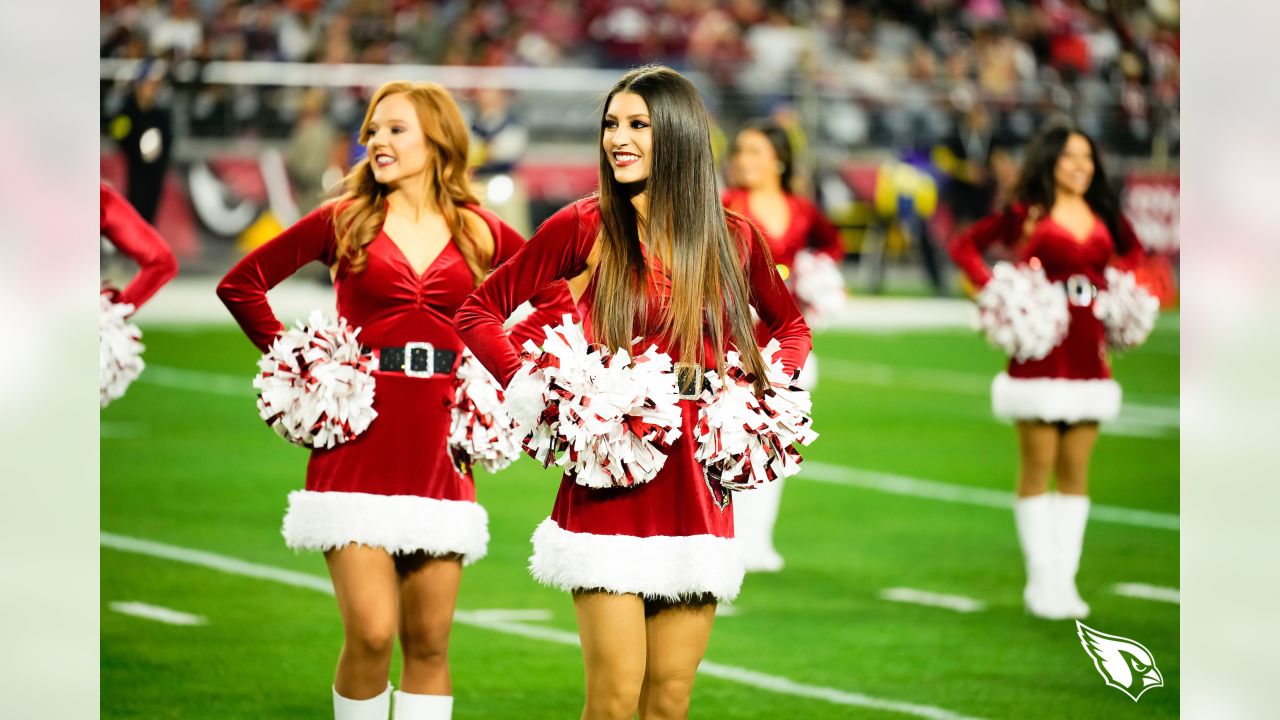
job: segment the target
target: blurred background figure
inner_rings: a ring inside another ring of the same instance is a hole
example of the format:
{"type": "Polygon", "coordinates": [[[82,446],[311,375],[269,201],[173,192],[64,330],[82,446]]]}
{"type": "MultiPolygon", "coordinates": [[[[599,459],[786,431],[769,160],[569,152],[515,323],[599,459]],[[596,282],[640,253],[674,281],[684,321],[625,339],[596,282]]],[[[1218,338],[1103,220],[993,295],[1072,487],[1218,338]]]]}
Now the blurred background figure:
{"type": "Polygon", "coordinates": [[[172,153],[173,133],[172,112],[168,105],[167,89],[164,85],[167,65],[164,61],[147,60],[139,66],[130,92],[125,100],[123,109],[111,120],[110,130],[125,159],[127,176],[126,197],[145,221],[154,223],[172,153]]]}
{"type": "Polygon", "coordinates": [[[512,108],[509,91],[493,88],[479,88],[473,94],[473,109],[470,125],[472,143],[470,163],[475,167],[475,181],[478,195],[486,206],[503,216],[517,231],[526,236],[531,232],[527,196],[516,172],[518,163],[528,148],[529,133],[512,108]]]}
{"type": "Polygon", "coordinates": [[[344,173],[341,161],[344,153],[339,132],[328,113],[328,98],[324,89],[314,88],[307,91],[300,105],[297,122],[285,151],[285,161],[300,213],[304,215],[317,207],[323,201],[328,189],[337,185],[344,173]]]}
{"type": "Polygon", "coordinates": [[[1089,509],[1088,472],[1100,422],[1118,419],[1122,396],[1108,360],[1109,334],[1093,307],[1100,291],[1108,288],[1108,266],[1132,271],[1140,267],[1145,253],[1129,222],[1123,217],[1094,140],[1067,122],[1047,126],[1029,147],[1013,197],[1013,203],[970,227],[952,240],[951,254],[977,288],[982,288],[993,280],[993,270],[982,255],[991,246],[1002,246],[1013,263],[1043,270],[1050,282],[1065,283],[1069,324],[1065,337],[1042,357],[1014,358],[991,386],[994,413],[1016,422],[1020,461],[1013,515],[1026,567],[1025,605],[1028,613],[1045,619],[1084,618],[1091,610],[1077,590],[1076,580],[1089,509]],[[1050,476],[1056,481],[1056,492],[1049,492],[1050,476]]]}
{"type": "MultiPolygon", "coordinates": [[[[839,233],[814,203],[794,193],[794,173],[792,145],[787,130],[771,120],[755,120],[746,124],[736,135],[729,167],[729,188],[722,197],[725,208],[746,216],[762,231],[781,275],[797,298],[797,304],[804,310],[807,304],[797,289],[810,280],[797,271],[797,257],[806,254],[823,256],[831,271],[838,274],[844,251],[839,233]]],[[[784,483],[783,478],[735,496],[735,534],[748,572],[778,572],[786,562],[775,548],[773,539],[784,483]]],[[[811,353],[800,373],[799,386],[811,390],[816,386],[818,375],[818,357],[811,353]]],[[[757,342],[763,348],[770,339],[768,328],[757,324],[757,342]]],[[[842,286],[832,289],[844,293],[842,286]]]]}

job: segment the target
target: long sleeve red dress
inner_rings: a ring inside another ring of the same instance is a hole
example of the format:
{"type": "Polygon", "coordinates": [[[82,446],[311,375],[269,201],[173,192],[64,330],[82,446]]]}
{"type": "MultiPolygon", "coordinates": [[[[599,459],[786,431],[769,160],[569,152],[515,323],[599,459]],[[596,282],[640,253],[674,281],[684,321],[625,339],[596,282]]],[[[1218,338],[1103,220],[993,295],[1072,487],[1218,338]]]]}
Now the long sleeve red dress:
{"type": "Polygon", "coordinates": [[[178,264],[172,251],[156,230],[140,216],[124,197],[108,186],[100,182],[100,231],[113,245],[139,265],[139,271],[122,291],[107,291],[113,302],[133,305],[136,311],[178,273],[178,264]]]}
{"type": "Polygon", "coordinates": [[[1106,289],[1105,269],[1112,264],[1128,271],[1140,263],[1144,252],[1128,222],[1120,218],[1118,237],[1114,238],[1105,223],[1096,216],[1091,230],[1083,237],[1077,237],[1047,214],[1028,224],[1029,207],[1017,203],[1005,210],[982,219],[952,239],[949,250],[956,263],[979,288],[991,280],[992,272],[982,253],[994,245],[1003,245],[1014,261],[1042,267],[1050,281],[1062,281],[1067,289],[1070,322],[1067,337],[1044,358],[1022,362],[1011,359],[1006,371],[996,376],[992,388],[993,410],[997,416],[1015,419],[1073,423],[1114,419],[1119,413],[1121,398],[1120,386],[1113,380],[1108,361],[1104,326],[1094,314],[1093,299],[1099,289],[1106,289]]]}
{"type": "MultiPolygon", "coordinates": [[[[535,530],[530,570],[538,581],[563,590],[596,589],[673,601],[709,595],[726,602],[738,594],[744,570],[733,541],[733,518],[730,494],[705,476],[702,465],[695,459],[694,425],[698,414],[696,400],[682,400],[682,434],[673,444],[659,473],[650,482],[628,488],[593,489],[578,484],[570,474],[563,476],[551,515],[535,530]]],[[[601,222],[597,197],[590,197],[571,204],[550,217],[517,255],[486,280],[458,311],[457,329],[475,355],[505,387],[521,364],[516,345],[495,332],[510,310],[547,284],[577,276],[587,269],[587,259],[598,237],[601,222]]],[[[789,373],[801,367],[811,347],[810,333],[774,266],[767,262],[747,223],[731,217],[729,226],[744,252],[753,306],[781,345],[781,363],[789,373]]],[[[653,344],[679,362],[679,351],[660,330],[661,312],[670,295],[670,282],[653,258],[648,256],[648,313],[636,321],[637,348],[653,344]]],[[[576,305],[589,341],[595,285],[593,277],[576,305]]],[[[704,337],[703,357],[686,360],[716,368],[709,339],[704,337]]]]}
{"type": "MultiPolygon", "coordinates": [[[[431,555],[459,554],[467,565],[485,556],[488,540],[487,513],[478,503],[472,472],[455,466],[447,445],[457,357],[450,368],[427,377],[375,370],[374,421],[362,435],[330,449],[312,449],[307,469],[305,489],[291,492],[282,530],[287,544],[294,549],[326,550],[358,543],[396,553],[423,551],[431,555]]],[[[453,315],[474,287],[474,278],[455,242],[449,242],[424,271],[418,274],[384,230],[367,245],[368,265],[356,274],[340,268],[334,279],[337,313],[359,331],[359,342],[370,348],[401,347],[413,342],[461,354],[464,344],[453,329],[453,315]]],[[[331,267],[337,262],[333,204],[327,204],[310,213],[281,234],[244,257],[224,278],[216,291],[254,345],[265,351],[284,326],[268,304],[266,292],[309,262],[319,261],[331,267]]],[[[511,330],[517,338],[527,337],[571,308],[567,289],[562,283],[533,297],[534,313],[511,330]]],[[[502,265],[524,244],[521,236],[490,212],[477,206],[466,207],[485,221],[494,239],[493,265],[502,265]]]]}

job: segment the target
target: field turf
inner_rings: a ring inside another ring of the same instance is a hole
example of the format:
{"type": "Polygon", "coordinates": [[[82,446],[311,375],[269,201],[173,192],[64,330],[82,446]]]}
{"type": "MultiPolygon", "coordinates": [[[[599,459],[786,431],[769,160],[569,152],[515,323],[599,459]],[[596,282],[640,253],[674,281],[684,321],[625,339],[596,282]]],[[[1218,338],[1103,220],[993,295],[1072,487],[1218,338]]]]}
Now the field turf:
{"type": "MultiPolygon", "coordinates": [[[[1097,512],[1088,527],[1079,585],[1093,609],[1089,626],[1137,640],[1151,650],[1166,683],[1134,701],[1103,683],[1070,623],[1029,619],[1021,607],[1022,568],[1010,510],[989,502],[1011,492],[1017,466],[1013,429],[991,418],[987,385],[1003,359],[972,333],[957,331],[875,333],[830,331],[815,338],[822,374],[813,412],[821,437],[805,454],[812,468],[787,482],[776,540],[788,564],[779,575],[749,575],[732,611],[718,618],[707,655],[713,672],[698,677],[691,718],[889,718],[893,717],[1070,718],[1176,717],[1179,712],[1179,605],[1115,593],[1119,582],[1178,589],[1179,436],[1177,315],[1166,315],[1146,346],[1114,362],[1127,402],[1124,417],[1100,436],[1089,483],[1097,512]],[[986,608],[970,613],[881,599],[887,587],[976,598],[986,608]]],[[[279,530],[286,494],[301,486],[307,453],[280,440],[256,418],[249,380],[257,353],[233,327],[144,326],[148,372],[102,414],[101,475],[102,574],[101,703],[103,718],[330,718],[330,682],[341,639],[340,621],[319,554],[296,554],[284,546],[279,530]],[[314,587],[209,568],[206,556],[137,551],[136,539],[305,574],[314,587]],[[115,611],[118,602],[140,602],[202,617],[201,625],[173,625],[115,611]]],[[[526,460],[495,476],[478,474],[478,493],[490,516],[490,555],[465,571],[459,606],[450,654],[458,719],[571,718],[581,712],[582,672],[578,649],[564,642],[575,630],[570,598],[535,584],[526,573],[530,533],[549,510],[560,475],[526,460]],[[494,609],[547,611],[546,618],[475,613],[494,609]]]]}

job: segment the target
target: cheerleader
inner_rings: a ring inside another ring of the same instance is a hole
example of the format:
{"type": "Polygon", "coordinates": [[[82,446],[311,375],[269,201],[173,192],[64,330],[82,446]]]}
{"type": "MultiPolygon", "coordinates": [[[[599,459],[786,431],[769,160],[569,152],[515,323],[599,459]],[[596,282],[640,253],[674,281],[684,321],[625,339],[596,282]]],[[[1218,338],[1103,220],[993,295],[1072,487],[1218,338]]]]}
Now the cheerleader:
{"type": "Polygon", "coordinates": [[[1142,259],[1142,249],[1127,221],[1122,217],[1091,137],[1066,124],[1047,127],[1030,145],[1009,208],[981,220],[953,239],[949,249],[956,263],[979,289],[992,280],[993,272],[983,258],[983,251],[995,245],[1017,262],[1043,269],[1049,281],[1062,281],[1067,292],[1069,324],[1065,338],[1041,360],[1013,361],[992,383],[993,412],[1016,421],[1021,459],[1014,518],[1028,574],[1023,597],[1029,614],[1046,618],[1082,618],[1090,612],[1075,584],[1090,501],[1087,492],[1087,470],[1101,421],[1113,419],[1120,413],[1121,392],[1109,369],[1105,328],[1092,307],[1100,289],[1105,289],[1108,264],[1131,269],[1142,259]],[[1056,476],[1056,493],[1047,492],[1051,472],[1056,476]]]}
{"type": "MultiPolygon", "coordinates": [[[[793,155],[786,131],[771,121],[753,121],[740,130],[734,142],[730,174],[733,187],[724,193],[722,199],[725,207],[746,217],[762,230],[780,272],[793,290],[805,279],[797,276],[796,257],[800,251],[809,251],[828,258],[837,269],[845,251],[837,230],[814,203],[792,193],[793,155]]],[[[784,481],[780,479],[738,497],[735,512],[735,534],[742,548],[745,567],[748,572],[778,572],[784,567],[784,560],[774,547],[773,537],[784,481]]],[[[802,369],[797,384],[808,391],[817,386],[818,358],[811,354],[802,369]]],[[[769,329],[762,324],[757,326],[757,342],[763,347],[769,339],[769,329]]],[[[803,305],[801,298],[796,296],[797,303],[803,305]]]]}
{"type": "MultiPolygon", "coordinates": [[[[324,551],[344,626],[344,641],[333,686],[334,716],[340,720],[385,719],[394,693],[396,719],[450,718],[453,701],[446,652],[462,567],[485,556],[488,541],[487,514],[478,503],[470,468],[454,466],[447,446],[455,371],[464,346],[451,327],[456,308],[490,270],[512,256],[524,242],[511,228],[478,205],[468,186],[466,128],[455,102],[443,88],[433,83],[391,82],[374,92],[360,131],[366,154],[345,179],[345,194],[314,211],[239,262],[219,284],[218,294],[256,347],[265,351],[284,328],[267,302],[267,291],[308,263],[318,260],[331,268],[338,314],[359,331],[359,340],[376,353],[374,420],[365,432],[347,443],[311,451],[304,490],[291,493],[282,532],[290,548],[324,551]],[[392,692],[388,677],[393,643],[398,633],[404,660],[399,690],[392,692]]],[[[534,297],[535,313],[512,331],[519,340],[570,308],[562,287],[534,297]]]]}
{"type": "Polygon", "coordinates": [[[147,223],[124,197],[104,183],[100,183],[100,232],[109,242],[139,265],[139,271],[123,290],[103,286],[102,291],[113,303],[132,305],[135,312],[178,273],[178,264],[172,251],[153,226],[147,223]]]}
{"type": "Polygon", "coordinates": [[[551,515],[534,533],[531,572],[539,582],[573,593],[586,670],[585,718],[679,718],[687,714],[695,673],[708,641],[717,602],[732,600],[739,591],[744,571],[734,541],[731,495],[707,477],[694,455],[698,397],[705,369],[722,368],[729,345],[739,348],[760,392],[767,380],[751,324],[752,306],[781,345],[781,363],[789,374],[801,367],[810,348],[810,333],[775,269],[763,240],[741,216],[723,211],[716,195],[716,176],[706,112],[693,84],[669,68],[650,66],[630,71],[610,90],[601,117],[598,194],[568,205],[548,219],[514,260],[500,268],[465,302],[458,315],[457,329],[477,357],[506,386],[522,363],[516,347],[495,333],[505,316],[524,299],[558,279],[567,279],[589,339],[613,350],[656,346],[675,360],[680,389],[681,435],[670,447],[665,464],[650,482],[625,488],[592,489],[565,475],[551,515]]]}

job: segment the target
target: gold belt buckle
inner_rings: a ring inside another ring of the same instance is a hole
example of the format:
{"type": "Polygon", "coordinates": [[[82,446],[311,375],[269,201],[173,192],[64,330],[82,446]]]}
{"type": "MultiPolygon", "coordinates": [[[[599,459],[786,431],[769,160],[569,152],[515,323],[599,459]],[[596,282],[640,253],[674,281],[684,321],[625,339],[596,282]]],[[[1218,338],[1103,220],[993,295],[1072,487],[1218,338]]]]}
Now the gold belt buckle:
{"type": "Polygon", "coordinates": [[[675,362],[674,367],[677,379],[678,398],[684,400],[694,400],[700,397],[705,379],[703,368],[699,363],[675,362]],[[691,388],[687,393],[685,387],[691,388]]]}

